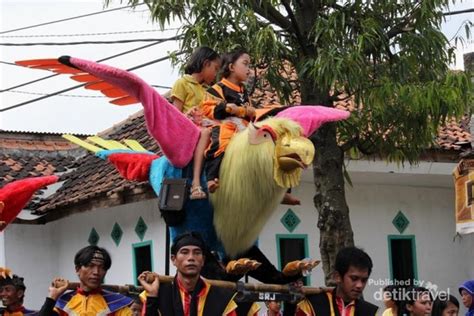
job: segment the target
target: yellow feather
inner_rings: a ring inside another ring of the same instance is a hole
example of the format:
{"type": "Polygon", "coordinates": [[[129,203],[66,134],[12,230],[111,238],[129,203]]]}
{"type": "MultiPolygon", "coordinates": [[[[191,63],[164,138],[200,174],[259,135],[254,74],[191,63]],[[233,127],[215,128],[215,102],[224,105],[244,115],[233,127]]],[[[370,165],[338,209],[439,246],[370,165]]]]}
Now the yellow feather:
{"type": "Polygon", "coordinates": [[[117,141],[113,140],[106,140],[98,136],[91,136],[86,139],[90,141],[91,141],[109,150],[119,149],[123,149],[125,150],[129,149],[128,147],[124,145],[117,141]]]}
{"type": "Polygon", "coordinates": [[[138,141],[130,139],[125,139],[124,142],[129,148],[135,151],[147,151],[138,141]]]}
{"type": "Polygon", "coordinates": [[[62,137],[77,145],[78,145],[86,149],[95,153],[96,153],[101,150],[103,150],[103,148],[95,146],[80,139],[75,136],[67,134],[63,134],[62,137]]]}
{"type": "Polygon", "coordinates": [[[275,150],[280,138],[284,135],[290,135],[296,137],[301,136],[301,128],[297,123],[284,119],[271,118],[262,122],[257,126],[268,125],[277,133],[278,137],[276,144],[272,142],[264,142],[258,145],[251,145],[248,141],[248,129],[236,134],[229,143],[220,170],[219,187],[215,193],[211,195],[211,200],[214,207],[214,225],[227,253],[233,257],[246,250],[254,244],[266,222],[282,199],[287,189],[278,185],[274,180],[275,150]]]}

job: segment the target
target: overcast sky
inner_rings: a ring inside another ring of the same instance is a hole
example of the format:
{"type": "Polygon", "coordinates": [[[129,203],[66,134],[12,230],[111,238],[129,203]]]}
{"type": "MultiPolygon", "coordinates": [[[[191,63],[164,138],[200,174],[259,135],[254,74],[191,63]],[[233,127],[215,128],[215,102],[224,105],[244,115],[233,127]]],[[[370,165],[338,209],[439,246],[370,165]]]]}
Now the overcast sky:
{"type": "MultiPolygon", "coordinates": [[[[63,96],[55,96],[14,109],[0,113],[0,129],[15,131],[58,132],[95,134],[123,120],[140,109],[142,105],[135,105],[120,107],[109,104],[107,99],[100,97],[98,93],[79,89],[65,92],[63,96]]],[[[83,41],[105,41],[131,39],[165,38],[176,34],[176,29],[158,33],[159,27],[150,22],[148,10],[143,6],[134,10],[126,9],[18,31],[0,34],[0,43],[74,42],[83,41]],[[75,34],[125,32],[146,31],[137,33],[79,36],[69,36],[75,34]],[[37,35],[70,35],[58,37],[41,37],[37,35]]],[[[0,0],[0,33],[32,25],[68,18],[100,11],[104,9],[102,0],[72,0],[54,1],[32,0],[28,1],[14,0],[0,0]]],[[[0,46],[0,61],[10,63],[16,60],[42,58],[55,58],[65,54],[92,60],[98,60],[148,44],[144,41],[135,43],[91,45],[57,46],[0,46]]],[[[0,108],[6,108],[41,96],[27,93],[49,94],[77,84],[63,75],[6,92],[0,93],[0,108]]],[[[178,42],[167,42],[120,57],[109,60],[105,63],[125,69],[133,67],[164,56],[178,47],[178,42]]],[[[0,64],[0,90],[50,75],[48,71],[34,70],[10,65],[0,64]]],[[[149,83],[155,85],[171,86],[179,75],[178,70],[172,68],[170,62],[162,62],[133,71],[149,83]]],[[[464,20],[474,20],[473,13],[448,17],[443,29],[448,39],[454,35],[464,20]]],[[[472,39],[465,48],[459,46],[457,63],[452,67],[462,69],[462,54],[474,50],[472,39]]],[[[451,10],[460,10],[474,7],[474,0],[468,0],[457,4],[451,10]]],[[[118,1],[114,1],[113,5],[104,10],[125,6],[118,1]]],[[[162,92],[166,89],[157,89],[162,92]]]]}
{"type": "MultiPolygon", "coordinates": [[[[81,88],[64,93],[64,96],[55,96],[14,109],[0,113],[0,129],[22,131],[89,133],[96,133],[109,127],[141,109],[141,104],[121,107],[110,104],[98,93],[81,88]],[[84,98],[91,95],[95,98],[84,98]]],[[[159,30],[158,26],[151,23],[148,11],[143,5],[135,10],[125,9],[24,30],[0,34],[0,42],[5,43],[103,41],[130,39],[142,39],[171,37],[176,34],[176,30],[161,32],[147,32],[124,34],[54,37],[6,37],[13,36],[79,34],[159,30]]],[[[100,11],[104,10],[102,1],[40,1],[1,0],[0,32],[100,11]]],[[[97,60],[149,44],[149,41],[123,44],[83,45],[65,46],[0,46],[0,61],[11,62],[18,60],[42,58],[55,58],[65,54],[91,60],[97,60]]],[[[50,93],[79,84],[62,75],[44,81],[15,89],[11,92],[0,93],[0,109],[40,97],[23,93],[50,93]]],[[[153,46],[133,53],[109,60],[105,63],[121,68],[127,69],[167,55],[168,51],[178,48],[178,42],[172,41],[153,46]]],[[[0,90],[53,74],[47,71],[36,70],[15,66],[0,64],[1,81],[0,90]]],[[[133,71],[152,85],[171,86],[179,75],[178,71],[173,69],[169,61],[164,61],[133,71]]],[[[124,7],[116,0],[113,6],[105,8],[124,7]]]]}

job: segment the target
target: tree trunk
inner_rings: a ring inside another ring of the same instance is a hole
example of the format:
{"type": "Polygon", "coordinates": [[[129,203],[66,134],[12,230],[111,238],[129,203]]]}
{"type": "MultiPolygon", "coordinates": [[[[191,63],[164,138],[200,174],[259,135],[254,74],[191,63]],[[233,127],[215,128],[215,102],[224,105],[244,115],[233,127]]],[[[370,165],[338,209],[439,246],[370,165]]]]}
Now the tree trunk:
{"type": "MultiPolygon", "coordinates": [[[[336,135],[336,123],[325,123],[316,133],[310,136],[316,150],[315,157],[313,163],[313,172],[316,192],[313,200],[318,214],[318,221],[317,225],[320,231],[320,243],[319,247],[326,285],[333,286],[332,274],[335,267],[335,260],[337,252],[342,248],[354,245],[352,229],[349,216],[349,209],[346,202],[345,195],[345,186],[343,173],[344,153],[338,145],[336,135]]],[[[323,91],[317,91],[317,85],[313,85],[310,80],[304,80],[301,87],[302,99],[302,104],[321,104],[330,106],[329,95],[323,91]]]]}
{"type": "Polygon", "coordinates": [[[344,247],[354,245],[353,233],[350,221],[348,208],[345,197],[343,170],[344,156],[343,152],[336,142],[336,127],[335,123],[330,123],[320,128],[311,138],[315,146],[316,150],[315,158],[313,162],[313,170],[316,192],[314,198],[314,204],[319,214],[318,219],[318,227],[320,230],[320,250],[323,269],[325,276],[325,283],[333,285],[332,278],[332,273],[334,269],[336,255],[339,250],[344,247]]]}

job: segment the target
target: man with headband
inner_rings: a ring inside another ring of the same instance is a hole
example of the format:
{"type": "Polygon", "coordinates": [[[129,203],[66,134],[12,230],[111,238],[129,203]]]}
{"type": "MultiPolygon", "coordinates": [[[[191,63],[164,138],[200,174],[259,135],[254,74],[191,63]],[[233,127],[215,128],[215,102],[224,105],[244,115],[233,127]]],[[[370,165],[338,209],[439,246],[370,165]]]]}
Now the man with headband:
{"type": "Polygon", "coordinates": [[[157,273],[144,272],[137,278],[146,291],[147,295],[146,304],[146,315],[149,316],[159,315],[164,316],[218,316],[257,315],[259,309],[258,305],[254,304],[238,305],[233,299],[235,292],[231,290],[213,286],[199,276],[205,260],[206,247],[200,235],[196,233],[186,233],[176,238],[171,248],[171,260],[177,271],[176,277],[172,283],[166,283],[160,284],[157,273]]]}
{"type": "MultiPolygon", "coordinates": [[[[8,316],[37,315],[39,314],[35,311],[27,310],[23,305],[23,303],[26,287],[24,284],[24,279],[16,275],[11,276],[7,273],[8,274],[0,275],[0,297],[5,308],[0,310],[0,315],[8,316]]],[[[0,270],[5,271],[1,269],[0,270]]]]}
{"type": "Polygon", "coordinates": [[[101,289],[101,285],[104,278],[112,263],[109,253],[103,248],[95,246],[88,246],[78,251],[74,258],[75,270],[80,282],[80,287],[76,290],[66,292],[69,284],[67,280],[60,278],[55,278],[49,288],[49,294],[40,312],[40,315],[98,315],[121,316],[131,316],[132,312],[129,306],[132,302],[131,298],[115,293],[101,289]]]}

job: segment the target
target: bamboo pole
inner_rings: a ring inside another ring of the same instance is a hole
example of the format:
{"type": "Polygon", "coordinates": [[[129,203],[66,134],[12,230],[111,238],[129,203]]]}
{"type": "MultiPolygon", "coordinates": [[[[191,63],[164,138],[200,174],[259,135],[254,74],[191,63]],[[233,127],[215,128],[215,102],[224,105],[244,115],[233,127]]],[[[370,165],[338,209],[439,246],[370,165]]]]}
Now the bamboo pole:
{"type": "MultiPolygon", "coordinates": [[[[268,292],[289,293],[291,288],[287,285],[271,284],[257,283],[244,283],[245,290],[256,292],[268,292]]],[[[104,284],[100,287],[104,289],[123,294],[125,295],[141,293],[144,289],[140,286],[128,285],[112,285],[104,284]]],[[[212,286],[221,287],[233,290],[237,290],[237,286],[235,282],[231,282],[227,281],[206,279],[212,286]]],[[[334,288],[316,287],[310,287],[302,286],[301,291],[304,295],[317,294],[328,291],[330,291],[334,288]]],[[[159,275],[159,279],[160,283],[170,283],[174,280],[174,276],[159,275]]],[[[77,282],[70,282],[68,286],[68,290],[74,290],[78,288],[80,284],[77,282]]]]}

